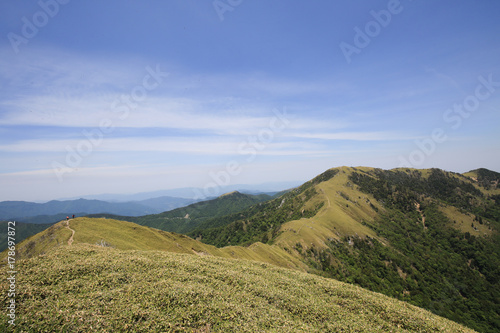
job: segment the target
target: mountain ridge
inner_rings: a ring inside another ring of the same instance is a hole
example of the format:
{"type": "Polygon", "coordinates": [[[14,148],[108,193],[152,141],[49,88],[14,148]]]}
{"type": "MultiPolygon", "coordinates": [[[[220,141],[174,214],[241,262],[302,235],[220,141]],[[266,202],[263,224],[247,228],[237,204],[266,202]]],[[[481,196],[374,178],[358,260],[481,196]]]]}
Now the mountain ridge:
{"type": "Polygon", "coordinates": [[[39,216],[40,220],[39,223],[55,222],[60,219],[60,215],[71,215],[75,214],[82,215],[100,213],[119,214],[124,215],[139,216],[147,214],[162,212],[192,203],[194,200],[170,197],[160,197],[142,201],[117,203],[98,200],[79,199],[62,201],[54,200],[44,203],[38,203],[23,201],[4,201],[0,202],[0,219],[5,220],[15,220],[28,223],[32,221],[36,221],[35,217],[39,216]]]}
{"type": "MultiPolygon", "coordinates": [[[[500,327],[499,280],[500,268],[500,192],[467,176],[437,169],[422,169],[399,168],[391,170],[364,167],[341,167],[330,169],[301,186],[278,198],[213,222],[215,227],[191,232],[192,237],[217,246],[250,244],[256,241],[277,245],[308,263],[311,272],[359,285],[415,304],[485,332],[496,332],[500,327]]],[[[500,174],[491,172],[494,179],[500,179],[500,174]]]]}
{"type": "MultiPolygon", "coordinates": [[[[488,170],[486,174],[487,183],[467,173],[463,175],[436,169],[421,169],[399,168],[388,170],[365,167],[341,167],[330,169],[298,187],[276,198],[256,203],[226,216],[217,203],[243,194],[234,192],[199,205],[203,208],[194,211],[202,216],[209,211],[216,217],[202,221],[189,235],[207,244],[197,242],[195,247],[187,248],[193,254],[204,256],[216,253],[231,254],[233,258],[275,260],[285,268],[290,260],[302,270],[354,284],[414,304],[483,332],[495,332],[500,326],[499,282],[500,270],[499,232],[500,228],[500,189],[491,186],[491,179],[500,179],[500,174],[488,170]]],[[[174,214],[183,224],[190,218],[181,208],[174,214]]],[[[174,249],[182,248],[183,241],[196,242],[185,236],[171,236],[183,240],[174,249]]],[[[100,242],[95,232],[91,242],[100,242]]],[[[101,241],[112,244],[106,237],[100,237],[101,241]]],[[[82,234],[77,231],[75,238],[76,243],[82,234]]],[[[65,238],[71,236],[66,229],[65,238]]],[[[126,242],[133,242],[133,237],[126,242]]]]}

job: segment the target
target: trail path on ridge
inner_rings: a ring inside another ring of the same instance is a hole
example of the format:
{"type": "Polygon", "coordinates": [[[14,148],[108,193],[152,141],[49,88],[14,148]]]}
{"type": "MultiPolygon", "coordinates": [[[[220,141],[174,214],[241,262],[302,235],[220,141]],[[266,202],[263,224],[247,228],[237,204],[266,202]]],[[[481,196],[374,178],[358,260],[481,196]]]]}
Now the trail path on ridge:
{"type": "Polygon", "coordinates": [[[68,245],[71,246],[74,240],[74,238],[75,230],[70,228],[69,224],[69,220],[67,220],[67,224],[66,227],[70,230],[72,231],[72,235],[71,236],[68,240],[68,245]]]}
{"type": "Polygon", "coordinates": [[[327,196],[325,192],[322,188],[321,191],[323,195],[324,195],[328,202],[328,208],[332,207],[331,206],[331,203],[329,198],[328,195],[327,196]]]}

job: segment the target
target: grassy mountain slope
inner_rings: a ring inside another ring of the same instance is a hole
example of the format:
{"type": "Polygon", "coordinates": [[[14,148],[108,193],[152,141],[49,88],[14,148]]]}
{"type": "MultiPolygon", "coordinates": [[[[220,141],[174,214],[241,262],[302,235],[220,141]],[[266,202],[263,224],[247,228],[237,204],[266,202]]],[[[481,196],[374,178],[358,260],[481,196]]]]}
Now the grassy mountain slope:
{"type": "Polygon", "coordinates": [[[327,181],[319,183],[315,186],[316,195],[311,199],[312,203],[317,205],[323,203],[321,210],[314,216],[288,222],[282,225],[274,242],[281,245],[291,248],[299,244],[304,248],[326,249],[328,242],[350,236],[378,238],[383,243],[383,239],[377,237],[376,232],[367,226],[367,222],[375,220],[378,211],[384,209],[370,194],[360,194],[348,180],[348,174],[345,168],[340,168],[338,173],[332,178],[327,181]]]}
{"type": "MultiPolygon", "coordinates": [[[[134,223],[109,219],[81,217],[68,221],[62,221],[43,231],[23,241],[16,246],[17,259],[25,259],[42,255],[48,253],[54,248],[65,246],[69,244],[97,244],[122,250],[156,250],[180,253],[196,254],[202,256],[213,256],[244,259],[265,262],[279,266],[297,269],[305,270],[306,266],[299,259],[292,256],[284,250],[278,247],[260,243],[256,243],[249,247],[241,247],[235,246],[223,248],[219,248],[199,242],[181,234],[172,233],[138,225],[134,223]]],[[[3,252],[1,259],[5,258],[7,252],[3,252]]]]}
{"type": "Polygon", "coordinates": [[[365,287],[412,303],[485,332],[500,331],[500,232],[500,197],[490,183],[499,174],[485,171],[489,184],[466,176],[434,169],[424,170],[404,169],[384,170],[369,168],[353,168],[343,167],[330,170],[279,198],[249,208],[245,211],[212,220],[213,227],[193,231],[190,235],[215,246],[242,245],[260,241],[278,246],[308,264],[310,271],[365,287]]]}
{"type": "Polygon", "coordinates": [[[286,222],[309,217],[315,216],[325,203],[314,199],[317,192],[314,188],[316,185],[332,178],[338,173],[338,170],[333,169],[327,171],[319,176],[295,189],[292,190],[277,198],[252,206],[245,210],[232,214],[207,220],[197,228],[188,234],[189,235],[206,243],[218,246],[225,246],[229,244],[233,244],[248,245],[254,242],[259,241],[266,243],[277,234],[281,225],[286,222]]]}
{"type": "MultiPolygon", "coordinates": [[[[17,283],[19,287],[16,299],[17,306],[16,331],[50,332],[57,330],[64,332],[115,331],[126,332],[140,331],[237,332],[315,332],[338,331],[375,332],[473,332],[457,324],[405,303],[354,286],[304,273],[255,262],[157,251],[127,251],[86,244],[59,247],[43,256],[17,262],[17,283]]],[[[8,286],[6,279],[0,281],[0,298],[5,304],[8,286]]],[[[4,310],[0,315],[0,328],[7,330],[7,317],[4,310]]]]}

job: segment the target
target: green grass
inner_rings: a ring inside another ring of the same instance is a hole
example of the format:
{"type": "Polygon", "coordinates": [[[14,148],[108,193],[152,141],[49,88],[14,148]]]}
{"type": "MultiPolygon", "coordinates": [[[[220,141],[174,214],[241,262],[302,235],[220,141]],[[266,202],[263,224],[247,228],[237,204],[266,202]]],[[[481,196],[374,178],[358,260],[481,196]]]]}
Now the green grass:
{"type": "MultiPolygon", "coordinates": [[[[199,242],[185,235],[167,232],[129,222],[110,219],[81,217],[69,220],[69,227],[75,231],[73,244],[105,244],[111,247],[122,250],[158,250],[178,253],[195,254],[202,256],[214,256],[228,258],[252,260],[273,264],[278,266],[302,270],[306,270],[307,266],[298,259],[280,247],[259,243],[255,243],[248,247],[232,246],[221,248],[199,242]]],[[[16,245],[17,260],[40,256],[49,252],[54,248],[67,246],[72,233],[68,226],[67,221],[61,221],[44,231],[27,239],[16,245]]],[[[6,262],[7,250],[0,254],[0,266],[6,262]]]]}
{"type": "Polygon", "coordinates": [[[487,220],[484,224],[481,224],[477,221],[474,220],[474,215],[461,212],[460,210],[455,207],[451,206],[443,206],[439,208],[449,219],[452,223],[449,224],[451,227],[464,233],[468,232],[472,235],[479,236],[492,235],[494,231],[490,228],[490,224],[487,220]],[[474,227],[471,226],[474,225],[474,227]]]}
{"type": "MultiPolygon", "coordinates": [[[[405,303],[350,285],[313,275],[256,262],[155,251],[127,251],[85,244],[77,244],[70,246],[61,246],[43,256],[17,262],[16,332],[233,332],[435,332],[472,332],[462,326],[405,303]]],[[[7,300],[7,281],[3,278],[0,283],[0,298],[4,305],[7,300]]],[[[4,310],[0,315],[0,329],[7,330],[7,318],[4,310]]]]}
{"type": "Polygon", "coordinates": [[[291,248],[299,242],[305,249],[313,246],[319,249],[323,249],[327,248],[327,243],[332,239],[340,239],[346,236],[352,236],[357,235],[363,237],[368,236],[372,238],[378,238],[374,231],[360,221],[372,222],[377,215],[376,211],[370,207],[370,203],[380,210],[383,209],[377,201],[371,195],[360,192],[352,186],[347,186],[348,182],[348,174],[353,169],[346,167],[342,167],[337,175],[328,181],[317,184],[315,188],[318,194],[314,196],[308,201],[306,206],[316,206],[320,201],[324,203],[323,207],[314,217],[301,219],[288,222],[283,224],[280,229],[281,233],[277,238],[274,243],[284,247],[291,248]]]}

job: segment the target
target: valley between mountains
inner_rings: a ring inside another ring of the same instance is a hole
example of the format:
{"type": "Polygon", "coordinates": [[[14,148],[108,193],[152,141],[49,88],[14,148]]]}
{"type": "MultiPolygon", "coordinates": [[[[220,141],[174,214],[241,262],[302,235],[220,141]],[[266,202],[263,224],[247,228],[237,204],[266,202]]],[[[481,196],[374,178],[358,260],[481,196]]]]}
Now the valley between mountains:
{"type": "MultiPolygon", "coordinates": [[[[134,216],[96,214],[59,222],[16,245],[16,263],[18,272],[17,331],[52,331],[50,327],[61,327],[61,331],[184,331],[203,332],[232,331],[329,331],[500,332],[500,174],[484,169],[459,174],[436,169],[400,169],[386,170],[364,167],[341,167],[330,169],[298,187],[273,196],[263,195],[258,196],[232,192],[218,198],[157,214],[134,216]]],[[[2,281],[0,287],[1,297],[6,297],[7,281],[2,281]]],[[[2,314],[0,327],[8,328],[7,317],[2,314]]]]}

